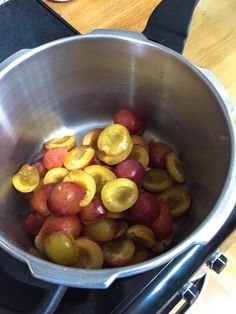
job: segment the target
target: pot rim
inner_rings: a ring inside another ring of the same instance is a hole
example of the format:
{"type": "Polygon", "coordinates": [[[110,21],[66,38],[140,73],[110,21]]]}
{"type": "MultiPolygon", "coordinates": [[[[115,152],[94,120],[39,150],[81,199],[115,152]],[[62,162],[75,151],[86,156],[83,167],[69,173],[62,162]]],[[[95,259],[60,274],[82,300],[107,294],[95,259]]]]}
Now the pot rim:
{"type": "Polygon", "coordinates": [[[33,276],[55,283],[63,284],[67,286],[89,288],[107,288],[117,278],[125,277],[143,272],[165,264],[175,257],[179,255],[187,249],[194,245],[199,245],[207,243],[216,233],[222,226],[230,214],[236,202],[236,153],[235,149],[236,145],[236,138],[231,111],[224,100],[215,87],[202,71],[180,54],[166,47],[148,40],[144,35],[135,32],[115,30],[99,30],[85,35],[73,36],[57,40],[43,45],[28,51],[13,61],[0,71],[0,80],[9,72],[19,64],[45,50],[59,45],[63,45],[68,43],[90,39],[99,39],[103,38],[115,40],[125,40],[133,42],[137,42],[143,45],[151,46],[165,53],[170,55],[186,66],[196,75],[200,78],[215,97],[228,125],[231,148],[231,157],[228,169],[228,173],[222,190],[211,212],[197,228],[184,240],[167,251],[145,262],[134,265],[109,269],[87,270],[61,266],[41,259],[34,256],[19,248],[0,235],[0,247],[15,257],[27,263],[33,276]]]}

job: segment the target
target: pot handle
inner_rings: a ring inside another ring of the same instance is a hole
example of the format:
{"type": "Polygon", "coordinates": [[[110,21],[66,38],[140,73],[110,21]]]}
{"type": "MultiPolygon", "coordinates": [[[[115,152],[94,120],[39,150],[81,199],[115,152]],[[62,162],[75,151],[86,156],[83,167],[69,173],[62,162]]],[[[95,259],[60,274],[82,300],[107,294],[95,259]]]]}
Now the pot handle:
{"type": "Polygon", "coordinates": [[[225,88],[218,79],[209,69],[202,67],[200,67],[196,66],[196,67],[208,80],[212,85],[216,91],[220,96],[223,100],[225,104],[227,109],[230,116],[233,116],[236,112],[236,107],[232,100],[226,91],[225,88]]]}
{"type": "Polygon", "coordinates": [[[115,269],[94,270],[78,269],[70,267],[65,267],[51,263],[45,260],[42,265],[42,261],[33,256],[29,256],[24,259],[28,266],[33,277],[55,284],[64,285],[62,286],[70,287],[91,289],[105,289],[109,287],[119,276],[119,272],[115,269]]]}
{"type": "Polygon", "coordinates": [[[199,1],[200,0],[180,0],[176,1],[170,0],[162,0],[160,4],[155,8],[151,15],[143,32],[143,33],[147,38],[170,48],[177,52],[182,53],[184,48],[185,42],[188,35],[189,29],[190,24],[194,10],[199,1]]]}

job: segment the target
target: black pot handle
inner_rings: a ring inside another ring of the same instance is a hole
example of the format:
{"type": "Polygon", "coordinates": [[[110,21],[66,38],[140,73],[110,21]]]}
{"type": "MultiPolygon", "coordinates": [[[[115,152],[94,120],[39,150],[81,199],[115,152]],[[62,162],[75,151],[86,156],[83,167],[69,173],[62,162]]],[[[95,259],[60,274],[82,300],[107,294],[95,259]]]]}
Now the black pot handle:
{"type": "Polygon", "coordinates": [[[188,35],[189,28],[194,10],[199,0],[162,0],[161,2],[155,9],[151,15],[143,32],[143,33],[147,38],[170,48],[177,52],[182,53],[184,48],[185,42],[188,35]]]}

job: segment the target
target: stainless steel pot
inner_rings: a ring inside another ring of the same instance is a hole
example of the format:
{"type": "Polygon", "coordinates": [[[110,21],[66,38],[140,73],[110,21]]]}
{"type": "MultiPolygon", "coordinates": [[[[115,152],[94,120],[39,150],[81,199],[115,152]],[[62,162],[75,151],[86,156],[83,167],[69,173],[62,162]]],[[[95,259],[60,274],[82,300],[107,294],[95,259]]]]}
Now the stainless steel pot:
{"type": "Polygon", "coordinates": [[[1,169],[0,176],[0,246],[12,255],[28,264],[33,276],[52,282],[69,286],[91,288],[106,288],[117,278],[134,275],[159,266],[169,261],[194,244],[206,244],[225,222],[236,202],[235,184],[236,176],[235,143],[234,127],[232,122],[233,106],[222,86],[208,70],[196,67],[176,52],[147,40],[142,34],[110,30],[101,30],[82,36],[77,36],[55,41],[27,52],[13,61],[4,63],[0,72],[0,160],[1,169]],[[146,137],[165,140],[180,153],[186,167],[187,178],[193,200],[191,210],[176,223],[173,247],[163,254],[143,263],[131,266],[113,269],[85,270],[59,266],[31,255],[31,245],[23,231],[22,220],[28,208],[19,195],[11,186],[11,177],[26,160],[30,161],[39,153],[42,142],[51,137],[62,134],[76,134],[79,139],[91,128],[108,124],[115,110],[123,106],[132,107],[143,115],[147,123],[146,137]]]}

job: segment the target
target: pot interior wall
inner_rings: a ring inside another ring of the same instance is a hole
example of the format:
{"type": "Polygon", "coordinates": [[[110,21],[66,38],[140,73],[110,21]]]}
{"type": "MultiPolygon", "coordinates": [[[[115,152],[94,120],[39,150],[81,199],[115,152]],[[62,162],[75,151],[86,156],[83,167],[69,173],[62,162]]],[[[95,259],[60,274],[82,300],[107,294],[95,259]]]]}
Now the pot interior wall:
{"type": "Polygon", "coordinates": [[[0,176],[0,233],[21,247],[27,248],[29,243],[22,228],[22,219],[29,208],[26,194],[23,198],[11,187],[11,177],[24,162],[30,162],[40,155],[41,145],[44,140],[56,134],[76,133],[80,142],[81,137],[88,130],[97,126],[103,126],[110,122],[112,115],[118,107],[132,107],[144,116],[147,126],[145,134],[147,138],[160,139],[168,142],[180,155],[186,166],[187,180],[193,200],[191,210],[176,223],[175,244],[187,237],[207,218],[216,202],[225,182],[231,154],[229,132],[224,114],[218,103],[218,99],[194,71],[178,58],[151,45],[135,41],[110,38],[92,38],[87,37],[68,41],[63,44],[58,44],[38,52],[19,64],[4,76],[0,85],[0,143],[1,147],[0,158],[1,171],[0,176]]]}

